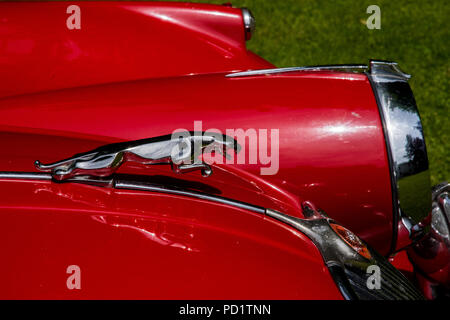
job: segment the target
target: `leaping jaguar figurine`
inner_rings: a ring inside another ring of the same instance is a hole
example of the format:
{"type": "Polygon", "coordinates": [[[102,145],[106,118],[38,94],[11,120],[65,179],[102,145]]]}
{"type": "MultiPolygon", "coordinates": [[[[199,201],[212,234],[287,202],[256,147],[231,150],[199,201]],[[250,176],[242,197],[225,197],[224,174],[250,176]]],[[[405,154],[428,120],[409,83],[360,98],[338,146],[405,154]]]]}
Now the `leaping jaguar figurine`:
{"type": "Polygon", "coordinates": [[[87,152],[77,154],[69,158],[49,164],[43,164],[38,160],[34,161],[36,168],[45,172],[50,172],[55,180],[61,181],[80,176],[110,177],[124,162],[137,162],[144,165],[165,164],[170,164],[173,170],[179,174],[196,170],[201,170],[203,176],[207,177],[212,174],[211,166],[203,161],[200,156],[215,150],[227,158],[227,150],[234,150],[237,154],[241,148],[235,139],[225,135],[205,132],[181,132],[181,133],[119,143],[108,144],[87,152]]]}

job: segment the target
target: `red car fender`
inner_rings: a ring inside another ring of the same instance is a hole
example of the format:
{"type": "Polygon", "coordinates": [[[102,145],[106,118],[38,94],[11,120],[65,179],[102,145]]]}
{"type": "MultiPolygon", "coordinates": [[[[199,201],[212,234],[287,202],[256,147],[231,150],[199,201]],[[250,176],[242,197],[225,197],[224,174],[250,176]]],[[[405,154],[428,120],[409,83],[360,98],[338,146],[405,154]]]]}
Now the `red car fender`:
{"type": "Polygon", "coordinates": [[[2,259],[9,262],[0,264],[0,299],[343,299],[317,249],[306,236],[284,224],[263,216],[229,206],[177,196],[137,191],[114,190],[77,184],[58,184],[48,181],[13,181],[1,180],[0,192],[9,194],[9,198],[0,197],[0,242],[14,245],[3,246],[2,259]],[[77,266],[81,290],[70,290],[66,284],[72,272],[67,272],[69,266],[77,266]]]}

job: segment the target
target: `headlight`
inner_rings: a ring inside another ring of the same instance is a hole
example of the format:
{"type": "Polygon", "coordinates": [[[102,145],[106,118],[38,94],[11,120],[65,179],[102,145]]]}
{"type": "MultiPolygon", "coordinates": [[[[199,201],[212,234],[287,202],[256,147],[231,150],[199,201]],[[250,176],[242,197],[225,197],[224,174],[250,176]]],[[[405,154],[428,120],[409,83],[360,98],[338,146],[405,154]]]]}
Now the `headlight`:
{"type": "Polygon", "coordinates": [[[431,189],[426,148],[421,122],[412,91],[408,83],[410,76],[402,72],[395,62],[371,61],[368,76],[371,82],[378,106],[383,126],[390,168],[392,194],[393,198],[394,224],[394,246],[396,242],[398,222],[405,218],[414,224],[424,220],[431,210],[431,189]]]}

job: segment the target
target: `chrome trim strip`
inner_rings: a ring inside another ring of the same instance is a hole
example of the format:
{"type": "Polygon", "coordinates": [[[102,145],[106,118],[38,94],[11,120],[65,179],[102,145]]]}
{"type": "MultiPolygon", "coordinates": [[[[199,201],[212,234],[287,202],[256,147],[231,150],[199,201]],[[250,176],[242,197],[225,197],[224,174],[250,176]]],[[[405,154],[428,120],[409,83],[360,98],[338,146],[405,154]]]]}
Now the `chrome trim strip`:
{"type": "Polygon", "coordinates": [[[0,172],[0,179],[6,180],[10,179],[23,180],[52,180],[52,176],[50,174],[44,173],[21,172],[0,172]]]}
{"type": "MultiPolygon", "coordinates": [[[[381,266],[384,262],[383,258],[371,250],[372,257],[368,260],[360,255],[347,244],[330,226],[331,221],[326,216],[316,217],[313,219],[304,219],[292,216],[273,210],[222,197],[196,192],[154,185],[149,182],[134,182],[126,180],[112,178],[108,180],[98,180],[102,182],[110,181],[107,185],[116,189],[129,190],[134,190],[155,192],[185,196],[219,203],[236,207],[260,214],[276,220],[297,230],[309,238],[319,250],[326,265],[329,269],[332,277],[345,299],[349,300],[361,298],[354,292],[354,287],[348,282],[352,279],[344,272],[349,265],[364,266],[360,269],[362,276],[367,275],[364,268],[368,265],[377,265],[381,266]],[[338,272],[341,276],[337,277],[338,272]]],[[[29,179],[52,180],[51,174],[45,173],[9,172],[0,172],[0,179],[29,179]]],[[[81,176],[67,180],[61,183],[76,182],[74,183],[93,184],[99,183],[96,179],[81,176]]],[[[403,291],[408,290],[412,290],[407,283],[399,283],[403,291]]],[[[400,279],[401,274],[395,275],[396,270],[392,267],[395,279],[400,279]]],[[[413,297],[413,293],[404,294],[403,298],[413,297]]],[[[389,263],[384,263],[390,266],[389,263]]]]}
{"type": "MultiPolygon", "coordinates": [[[[160,185],[152,184],[150,180],[148,183],[144,182],[136,182],[119,179],[104,179],[100,178],[79,176],[63,181],[66,182],[79,183],[83,184],[100,186],[105,187],[112,187],[116,189],[123,189],[156,192],[185,196],[214,202],[228,205],[247,210],[261,214],[265,214],[266,209],[260,206],[250,204],[236,200],[204,193],[165,187],[160,185]]],[[[7,180],[11,179],[20,180],[44,180],[42,181],[54,180],[51,174],[47,173],[14,172],[13,172],[0,172],[0,180],[7,180]]]]}
{"type": "Polygon", "coordinates": [[[393,199],[393,233],[392,250],[395,250],[397,238],[397,224],[405,217],[417,224],[427,216],[431,209],[431,189],[426,148],[420,117],[411,89],[408,83],[409,75],[400,70],[397,63],[371,60],[369,71],[366,73],[371,84],[377,103],[383,127],[390,170],[392,195],[393,199]]]}
{"type": "Polygon", "coordinates": [[[360,255],[347,244],[334,232],[329,223],[331,220],[325,217],[321,217],[313,219],[304,219],[288,215],[271,209],[267,209],[265,215],[292,227],[304,234],[318,247],[327,265],[330,264],[337,264],[342,265],[343,260],[357,260],[366,261],[360,255]]]}
{"type": "Polygon", "coordinates": [[[183,190],[154,185],[148,183],[134,182],[125,181],[121,179],[114,181],[114,188],[119,189],[137,190],[144,191],[157,192],[169,194],[185,196],[199,199],[206,200],[228,205],[258,213],[263,214],[265,213],[265,208],[258,206],[231,199],[204,193],[183,190]]]}
{"type": "Polygon", "coordinates": [[[292,227],[307,236],[315,245],[319,250],[330,273],[344,298],[348,300],[361,299],[423,299],[422,295],[413,286],[408,280],[383,257],[368,247],[371,257],[367,259],[360,255],[331,228],[330,223],[333,221],[325,217],[313,219],[302,219],[284,214],[267,208],[266,215],[283,223],[292,227]],[[358,286],[358,284],[366,284],[368,266],[378,265],[382,272],[382,289],[371,291],[365,286],[358,286]]]}
{"type": "Polygon", "coordinates": [[[330,65],[312,66],[296,67],[278,68],[268,69],[252,70],[246,71],[227,74],[226,77],[232,78],[237,77],[242,77],[263,75],[284,73],[300,71],[333,71],[354,72],[358,72],[362,73],[368,69],[367,65],[357,64],[349,64],[347,65],[330,65]]]}

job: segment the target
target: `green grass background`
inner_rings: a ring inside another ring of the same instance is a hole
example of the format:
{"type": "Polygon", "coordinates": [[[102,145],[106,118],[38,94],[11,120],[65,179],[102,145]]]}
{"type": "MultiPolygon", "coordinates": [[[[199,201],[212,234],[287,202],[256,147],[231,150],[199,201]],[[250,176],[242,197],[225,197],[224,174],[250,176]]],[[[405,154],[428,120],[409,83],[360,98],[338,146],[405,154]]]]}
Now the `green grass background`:
{"type": "MultiPolygon", "coordinates": [[[[332,1],[302,0],[231,0],[234,7],[248,7],[256,18],[257,25],[255,34],[248,44],[248,48],[279,67],[327,64],[356,63],[367,63],[370,58],[397,61],[402,69],[413,76],[410,81],[423,122],[433,184],[450,179],[449,111],[450,41],[450,2],[442,0],[429,1],[345,0],[332,1]],[[365,9],[374,3],[381,8],[381,30],[369,30],[364,23],[368,16],[365,9]]],[[[221,4],[227,0],[201,0],[193,2],[203,2],[221,4]]]]}

